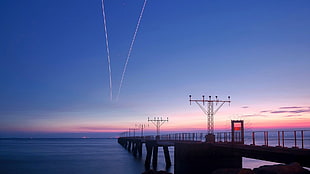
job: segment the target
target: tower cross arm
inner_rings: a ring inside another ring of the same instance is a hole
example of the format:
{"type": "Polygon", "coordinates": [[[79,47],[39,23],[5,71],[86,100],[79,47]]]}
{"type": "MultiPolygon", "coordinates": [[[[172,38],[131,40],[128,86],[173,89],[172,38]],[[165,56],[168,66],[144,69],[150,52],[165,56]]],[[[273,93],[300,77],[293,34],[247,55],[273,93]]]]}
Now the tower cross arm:
{"type": "Polygon", "coordinates": [[[197,101],[195,101],[200,108],[204,113],[206,115],[208,115],[208,113],[206,109],[197,101]]]}
{"type": "Polygon", "coordinates": [[[214,114],[216,114],[221,107],[226,103],[230,103],[232,101],[218,101],[216,102],[221,102],[220,106],[214,111],[214,114]]]}
{"type": "Polygon", "coordinates": [[[162,122],[160,124],[161,127],[165,122],[168,122],[168,120],[162,120],[162,122]]]}

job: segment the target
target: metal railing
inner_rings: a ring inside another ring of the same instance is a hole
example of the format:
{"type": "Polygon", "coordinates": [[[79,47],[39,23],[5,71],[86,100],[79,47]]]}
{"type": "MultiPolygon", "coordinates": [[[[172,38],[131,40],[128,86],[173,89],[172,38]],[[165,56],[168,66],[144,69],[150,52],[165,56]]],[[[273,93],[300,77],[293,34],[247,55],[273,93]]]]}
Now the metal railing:
{"type": "Polygon", "coordinates": [[[248,138],[247,144],[248,143],[252,145],[275,146],[280,147],[287,147],[302,148],[302,149],[306,148],[310,148],[310,130],[294,130],[292,131],[256,131],[251,133],[251,140],[250,142],[248,138]]]}
{"type": "MultiPolygon", "coordinates": [[[[306,149],[310,149],[310,130],[293,130],[291,131],[259,131],[245,132],[244,139],[244,144],[259,146],[268,146],[283,147],[287,148],[289,147],[306,149]]],[[[173,141],[187,141],[204,142],[205,140],[206,133],[175,133],[173,134],[169,134],[157,136],[146,136],[140,137],[142,136],[129,137],[132,138],[148,140],[173,141]]],[[[214,140],[218,143],[243,143],[242,138],[241,132],[235,132],[234,136],[234,140],[232,140],[232,132],[216,132],[215,135],[216,139],[214,140]]]]}

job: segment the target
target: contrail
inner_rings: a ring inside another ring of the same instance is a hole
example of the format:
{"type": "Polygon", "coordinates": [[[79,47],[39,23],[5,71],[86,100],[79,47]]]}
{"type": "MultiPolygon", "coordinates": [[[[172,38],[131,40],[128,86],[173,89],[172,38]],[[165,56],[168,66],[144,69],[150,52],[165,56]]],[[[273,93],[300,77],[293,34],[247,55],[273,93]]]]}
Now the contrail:
{"type": "Polygon", "coordinates": [[[112,97],[112,76],[111,67],[110,52],[108,38],[108,34],[107,30],[106,19],[104,4],[104,0],[102,0],[102,11],[104,26],[105,33],[106,43],[107,58],[108,62],[109,78],[110,95],[110,97],[111,102],[113,98],[112,97]]]}
{"type": "Polygon", "coordinates": [[[133,39],[132,39],[128,53],[124,67],[121,79],[119,88],[117,98],[116,100],[120,99],[119,98],[120,93],[122,86],[125,74],[127,67],[128,62],[132,51],[133,45],[135,41],[136,37],[139,27],[143,14],[147,1],[148,0],[144,0],[144,3],[138,20],[135,31],[133,37],[133,39]]]}

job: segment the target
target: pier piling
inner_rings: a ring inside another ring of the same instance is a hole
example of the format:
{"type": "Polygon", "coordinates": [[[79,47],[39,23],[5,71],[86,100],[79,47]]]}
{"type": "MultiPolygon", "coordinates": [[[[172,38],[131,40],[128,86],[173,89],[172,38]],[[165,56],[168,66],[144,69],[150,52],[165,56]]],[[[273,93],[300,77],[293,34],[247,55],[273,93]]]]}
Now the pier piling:
{"type": "Polygon", "coordinates": [[[133,142],[133,154],[136,158],[137,157],[138,147],[138,142],[134,141],[136,142],[133,142]]]}
{"type": "Polygon", "coordinates": [[[150,169],[150,164],[152,155],[153,145],[152,144],[147,142],[146,145],[146,150],[147,152],[145,162],[145,167],[146,169],[150,169]]]}
{"type": "Polygon", "coordinates": [[[171,167],[171,159],[170,158],[168,146],[163,146],[164,153],[166,165],[166,169],[167,168],[171,167]]]}
{"type": "Polygon", "coordinates": [[[157,167],[158,157],[158,146],[154,145],[153,148],[153,157],[152,164],[154,169],[158,168],[157,167]]]}
{"type": "Polygon", "coordinates": [[[131,141],[126,142],[128,143],[127,149],[130,153],[131,147],[131,141]]]}
{"type": "Polygon", "coordinates": [[[143,146],[142,142],[139,142],[138,145],[138,152],[140,159],[142,156],[142,146],[143,146]]]}

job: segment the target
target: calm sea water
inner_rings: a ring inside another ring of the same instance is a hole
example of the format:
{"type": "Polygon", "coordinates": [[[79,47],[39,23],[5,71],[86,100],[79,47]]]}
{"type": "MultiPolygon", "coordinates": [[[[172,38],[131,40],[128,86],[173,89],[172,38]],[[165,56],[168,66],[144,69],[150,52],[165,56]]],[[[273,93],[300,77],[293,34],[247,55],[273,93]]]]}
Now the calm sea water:
{"type": "Polygon", "coordinates": [[[144,166],[142,161],[136,159],[117,143],[117,139],[17,139],[3,140],[0,140],[0,174],[65,174],[69,173],[80,174],[126,174],[138,174],[144,172],[144,166]]]}
{"type": "MultiPolygon", "coordinates": [[[[141,174],[144,170],[145,148],[141,159],[134,158],[132,154],[130,153],[117,143],[117,139],[0,139],[0,173],[3,174],[60,174],[66,173],[83,174],[133,174],[141,174]]],[[[243,158],[243,168],[254,168],[263,165],[275,163],[245,158],[243,158]]],[[[164,157],[162,148],[159,148],[158,170],[165,170],[164,157]]],[[[173,162],[173,147],[170,147],[170,154],[173,162]]],[[[173,173],[173,165],[168,171],[173,173]]]]}

